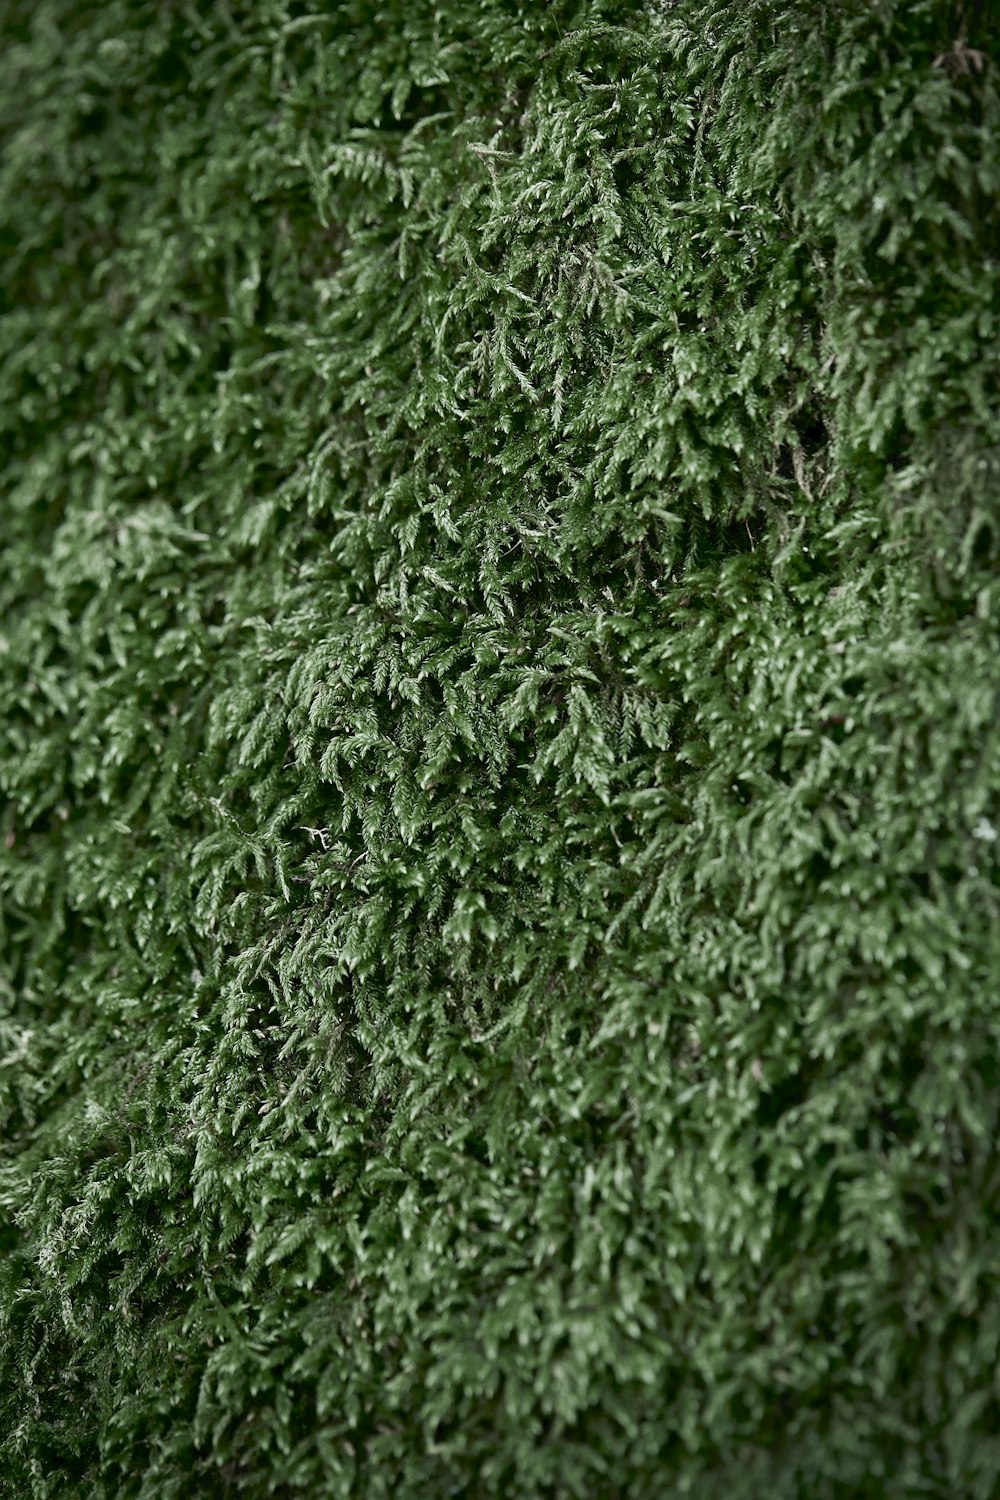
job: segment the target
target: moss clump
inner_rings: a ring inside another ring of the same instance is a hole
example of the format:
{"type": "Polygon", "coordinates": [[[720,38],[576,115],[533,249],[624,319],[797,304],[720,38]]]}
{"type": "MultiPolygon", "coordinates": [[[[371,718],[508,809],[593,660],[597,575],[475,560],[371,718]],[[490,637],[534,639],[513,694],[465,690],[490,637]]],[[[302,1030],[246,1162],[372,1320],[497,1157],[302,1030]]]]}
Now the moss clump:
{"type": "Polygon", "coordinates": [[[299,0],[13,0],[0,14],[0,421],[4,446],[0,588],[0,1489],[29,1497],[669,1498],[993,1497],[1000,1482],[998,1133],[1000,1014],[1000,446],[997,267],[1000,126],[997,9],[924,0],[586,0],[299,4],[299,0]]]}

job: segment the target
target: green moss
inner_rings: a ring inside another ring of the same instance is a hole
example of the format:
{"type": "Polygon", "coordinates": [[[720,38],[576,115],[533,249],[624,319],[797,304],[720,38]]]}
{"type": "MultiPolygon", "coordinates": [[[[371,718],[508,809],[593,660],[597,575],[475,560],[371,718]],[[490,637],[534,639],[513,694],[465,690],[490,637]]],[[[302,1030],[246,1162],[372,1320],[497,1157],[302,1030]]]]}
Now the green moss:
{"type": "Polygon", "coordinates": [[[1000,1022],[1000,448],[997,263],[1000,118],[997,8],[922,0],[583,0],[301,5],[297,0],[37,0],[0,11],[0,425],[3,441],[0,673],[0,1491],[13,1497],[470,1497],[732,1500],[995,1496],[999,1482],[1000,1022]]]}

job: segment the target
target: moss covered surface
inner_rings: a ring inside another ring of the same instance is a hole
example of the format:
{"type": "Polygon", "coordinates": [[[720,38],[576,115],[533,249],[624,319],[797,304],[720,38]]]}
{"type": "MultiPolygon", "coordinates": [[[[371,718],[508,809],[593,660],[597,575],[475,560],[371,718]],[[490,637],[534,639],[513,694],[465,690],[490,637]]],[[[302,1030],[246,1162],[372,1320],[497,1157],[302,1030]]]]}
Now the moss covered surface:
{"type": "Polygon", "coordinates": [[[994,1146],[1000,1103],[1000,495],[997,7],[897,0],[440,0],[10,1],[0,9],[0,547],[0,1491],[13,1497],[623,1500],[995,1496],[1000,1479],[1000,1168],[994,1146]]]}

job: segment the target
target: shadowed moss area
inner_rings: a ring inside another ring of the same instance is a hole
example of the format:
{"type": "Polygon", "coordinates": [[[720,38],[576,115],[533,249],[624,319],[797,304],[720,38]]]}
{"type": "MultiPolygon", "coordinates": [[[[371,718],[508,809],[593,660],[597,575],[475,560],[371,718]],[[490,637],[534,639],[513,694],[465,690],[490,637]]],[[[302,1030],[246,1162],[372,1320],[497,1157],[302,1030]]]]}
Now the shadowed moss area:
{"type": "Polygon", "coordinates": [[[992,1500],[1000,1483],[1000,882],[1000,117],[998,9],[928,0],[384,0],[9,0],[0,15],[0,1493],[16,1500],[415,1500],[555,1497],[585,1500],[992,1500]]]}

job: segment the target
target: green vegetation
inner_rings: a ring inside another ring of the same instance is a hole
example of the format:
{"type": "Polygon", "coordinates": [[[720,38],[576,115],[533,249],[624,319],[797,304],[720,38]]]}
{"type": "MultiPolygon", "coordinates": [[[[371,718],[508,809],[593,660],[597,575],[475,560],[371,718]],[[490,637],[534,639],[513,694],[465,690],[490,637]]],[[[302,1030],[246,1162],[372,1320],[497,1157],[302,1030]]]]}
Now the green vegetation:
{"type": "Polygon", "coordinates": [[[698,1500],[992,1500],[1000,1484],[1000,656],[1000,120],[998,7],[908,0],[8,0],[0,9],[0,520],[0,1492],[17,1500],[222,1498],[698,1500]]]}

